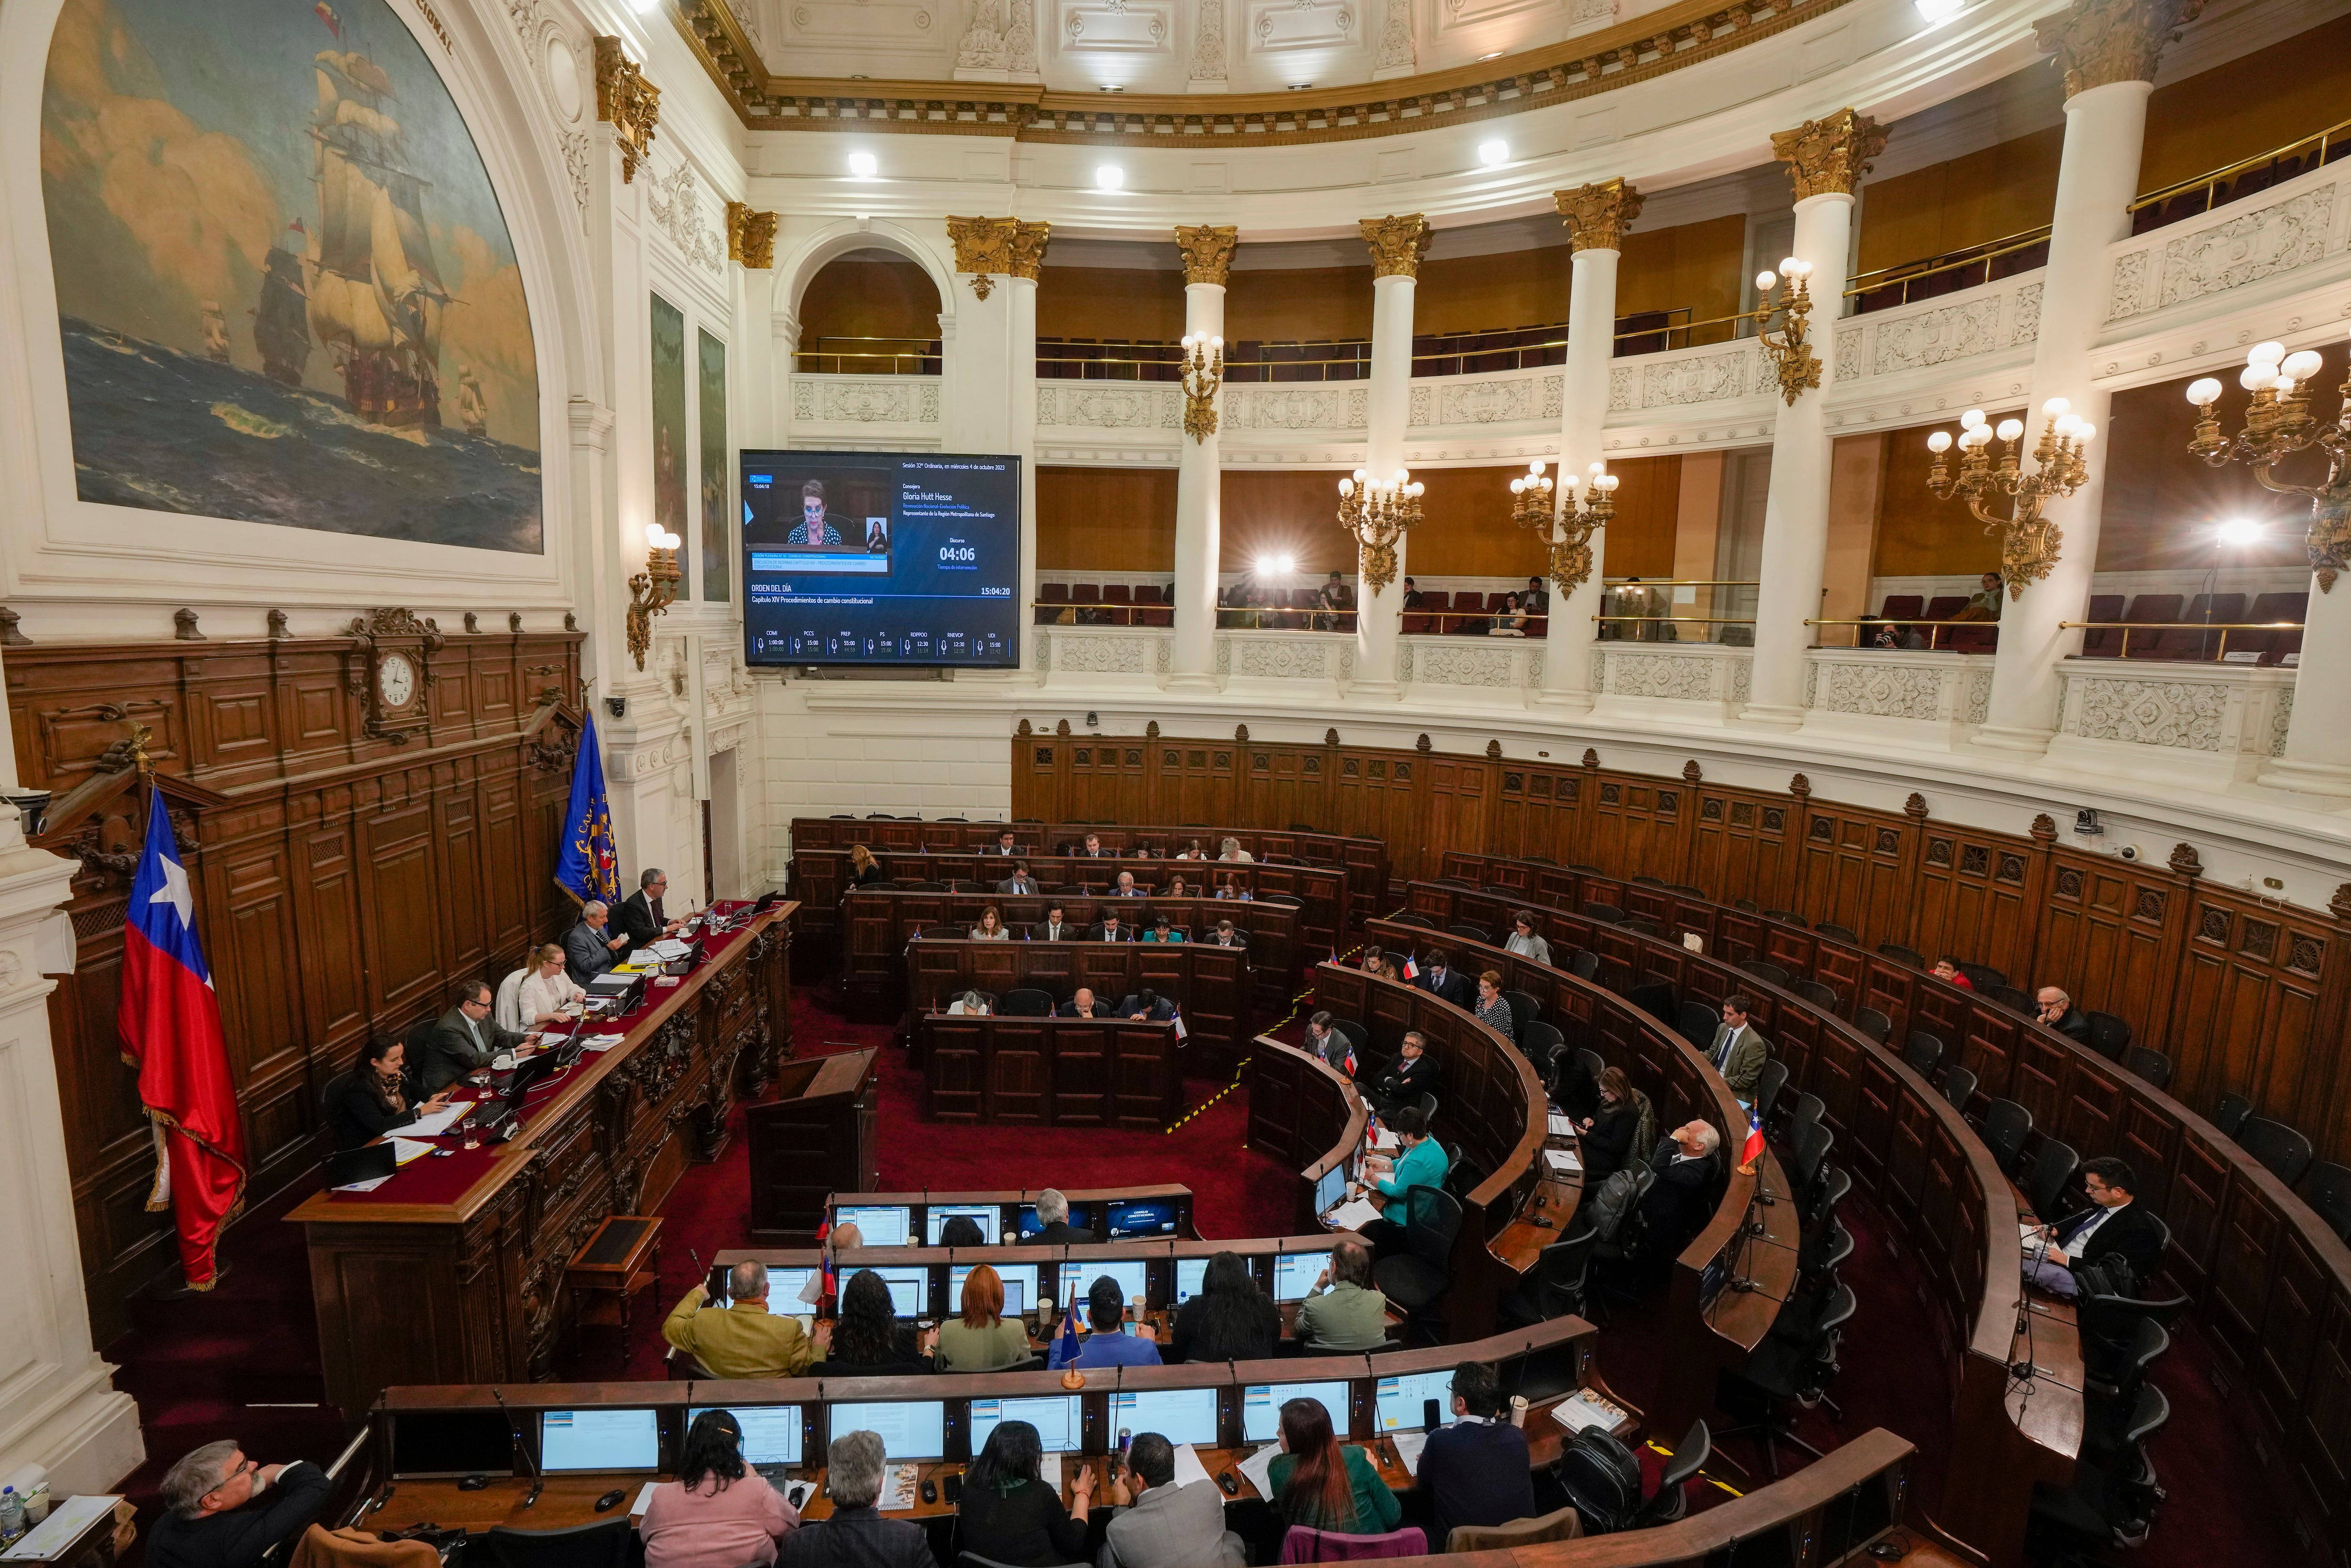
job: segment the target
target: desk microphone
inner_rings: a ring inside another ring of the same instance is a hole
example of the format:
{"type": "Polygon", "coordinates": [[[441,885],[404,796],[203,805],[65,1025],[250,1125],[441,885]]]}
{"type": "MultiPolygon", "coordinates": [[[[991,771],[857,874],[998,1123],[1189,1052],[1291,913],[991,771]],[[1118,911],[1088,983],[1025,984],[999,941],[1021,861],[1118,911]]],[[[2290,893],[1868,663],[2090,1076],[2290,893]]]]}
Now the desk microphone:
{"type": "Polygon", "coordinates": [[[520,1429],[499,1388],[494,1385],[492,1389],[493,1396],[507,1420],[514,1450],[523,1458],[532,1478],[532,1485],[522,1504],[525,1509],[534,1508],[544,1488],[544,1477],[537,1456],[524,1441],[520,1429]]]}

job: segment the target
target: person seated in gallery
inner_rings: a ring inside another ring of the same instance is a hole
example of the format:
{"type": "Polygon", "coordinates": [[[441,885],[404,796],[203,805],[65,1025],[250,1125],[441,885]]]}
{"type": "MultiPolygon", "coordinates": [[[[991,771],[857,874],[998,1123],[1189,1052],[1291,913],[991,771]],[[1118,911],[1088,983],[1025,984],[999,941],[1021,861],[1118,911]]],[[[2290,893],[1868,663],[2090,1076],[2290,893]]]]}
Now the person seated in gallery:
{"type": "Polygon", "coordinates": [[[1152,988],[1144,988],[1136,993],[1128,995],[1121,1001],[1116,1016],[1130,1021],[1171,1022],[1177,1013],[1173,1000],[1160,996],[1152,988]]]}
{"type": "Polygon", "coordinates": [[[1471,1007],[1475,995],[1472,979],[1468,976],[1450,967],[1448,956],[1443,949],[1432,949],[1412,982],[1415,986],[1458,1006],[1471,1007]]]}
{"type": "Polygon", "coordinates": [[[983,1017],[991,1016],[991,1010],[984,995],[977,989],[967,989],[949,1002],[942,1010],[946,1016],[964,1016],[983,1017]]]}
{"type": "Polygon", "coordinates": [[[1133,872],[1122,871],[1117,873],[1116,880],[1108,896],[1123,898],[1132,898],[1144,896],[1144,890],[1138,888],[1133,872]]]}
{"type": "Polygon", "coordinates": [[[1247,935],[1237,928],[1229,918],[1219,920],[1206,940],[1210,945],[1231,947],[1244,947],[1248,946],[1247,935]]]}
{"type": "Polygon", "coordinates": [[[323,1097],[331,1134],[337,1150],[350,1150],[444,1109],[451,1092],[446,1087],[420,1100],[417,1083],[405,1072],[405,1044],[397,1037],[376,1037],[364,1043],[352,1068],[331,1082],[323,1097]]]}
{"type": "Polygon", "coordinates": [[[728,1304],[723,1309],[705,1309],[707,1283],[698,1281],[681,1300],[663,1325],[664,1339],[694,1358],[714,1376],[724,1378],[774,1378],[798,1376],[825,1351],[834,1331],[831,1323],[818,1323],[813,1336],[804,1332],[795,1315],[769,1312],[769,1277],[766,1265],[753,1260],[736,1264],[727,1276],[728,1304]]]}
{"type": "Polygon", "coordinates": [[[1494,1368],[1479,1362],[1464,1362],[1456,1368],[1450,1386],[1452,1421],[1431,1431],[1415,1479],[1430,1492],[1435,1540],[1445,1540],[1456,1527],[1496,1527],[1535,1515],[1530,1448],[1525,1433],[1506,1417],[1504,1398],[1494,1368]]]}
{"type": "Polygon", "coordinates": [[[1011,830],[1006,829],[999,833],[996,845],[979,852],[986,856],[1006,858],[1015,858],[1021,852],[1016,845],[1016,835],[1011,830]]]}
{"type": "Polygon", "coordinates": [[[1248,1556],[1240,1535],[1226,1527],[1223,1495],[1214,1481],[1204,1477],[1179,1487],[1176,1482],[1176,1449],[1168,1437],[1146,1430],[1133,1437],[1126,1467],[1112,1479],[1112,1500],[1117,1506],[1106,1525],[1097,1568],[1244,1568],[1248,1556]]]}
{"type": "Polygon", "coordinates": [[[1282,1329],[1280,1309],[1259,1286],[1241,1256],[1227,1249],[1214,1254],[1205,1268],[1200,1289],[1178,1308],[1172,1325],[1171,1341],[1164,1358],[1175,1362],[1213,1362],[1269,1359],[1277,1354],[1282,1329]]]}
{"type": "Polygon", "coordinates": [[[513,996],[511,1016],[500,1018],[501,1026],[511,1030],[523,1030],[557,1025],[573,1015],[585,992],[568,976],[568,955],[562,946],[550,943],[533,949],[531,966],[520,972],[513,996]]]}
{"type": "Polygon", "coordinates": [[[1694,1119],[1676,1128],[1650,1155],[1649,1165],[1656,1178],[1641,1199],[1637,1212],[1640,1222],[1640,1253],[1648,1259],[1672,1259],[1687,1245],[1708,1223],[1715,1186],[1721,1179],[1718,1167],[1721,1136],[1713,1124],[1694,1119]]]}
{"type": "Polygon", "coordinates": [[[881,1436],[860,1428],[833,1437],[827,1451],[826,1490],[834,1504],[831,1517],[802,1526],[786,1537],[778,1561],[782,1568],[936,1568],[924,1529],[907,1521],[884,1518],[875,1508],[886,1474],[886,1448],[881,1436]]]}
{"type": "Polygon", "coordinates": [[[2086,1014],[2074,1005],[2067,992],[2055,986],[2043,986],[2036,995],[2037,1020],[2082,1044],[2088,1044],[2091,1031],[2086,1014]]]}
{"type": "Polygon", "coordinates": [[[1228,836],[1221,841],[1218,861],[1240,863],[1253,862],[1255,859],[1252,853],[1241,848],[1238,838],[1228,836]]]}
{"type": "Polygon", "coordinates": [[[1369,1097],[1382,1118],[1391,1118],[1406,1105],[1417,1106],[1425,1094],[1439,1092],[1443,1082],[1443,1064],[1427,1051],[1424,1033],[1415,1029],[1403,1035],[1397,1057],[1370,1087],[1369,1097]]]}
{"type": "Polygon", "coordinates": [[[1227,873],[1212,895],[1215,899],[1228,901],[1253,901],[1253,892],[1238,879],[1237,873],[1227,873]]]}
{"type": "Polygon", "coordinates": [[[1071,1481],[1071,1504],[1063,1505],[1059,1485],[1041,1479],[1042,1440],[1032,1422],[1013,1419],[998,1421],[964,1476],[957,1521],[961,1555],[1011,1568],[1043,1568],[1084,1561],[1095,1472],[1090,1465],[1078,1465],[1071,1481]]]}
{"type": "Polygon", "coordinates": [[[1342,613],[1355,609],[1353,594],[1344,584],[1342,573],[1332,570],[1329,574],[1317,597],[1318,612],[1312,619],[1314,630],[1333,631],[1340,629],[1342,613]]]}
{"type": "Polygon", "coordinates": [[[1040,1228],[1037,1232],[1021,1234],[1019,1244],[1035,1244],[1057,1246],[1089,1244],[1098,1240],[1095,1233],[1088,1228],[1073,1227],[1069,1223],[1070,1207],[1067,1197],[1057,1189],[1047,1188],[1038,1194],[1034,1207],[1040,1228]]]}
{"type": "MultiPolygon", "coordinates": [[[[946,1319],[939,1327],[935,1359],[939,1374],[995,1372],[1029,1361],[1032,1354],[1027,1332],[1020,1320],[1004,1316],[1005,1297],[1000,1275],[987,1264],[978,1264],[965,1276],[957,1317],[946,1319]]],[[[946,1232],[956,1223],[952,1219],[942,1229],[942,1245],[949,1245],[946,1232]]],[[[974,1225],[975,1239],[969,1245],[980,1245],[976,1224],[964,1217],[956,1218],[974,1225]]]]}
{"type": "Polygon", "coordinates": [[[152,1526],[145,1545],[145,1561],[158,1568],[258,1568],[267,1554],[302,1533],[329,1503],[334,1483],[322,1468],[308,1460],[264,1465],[249,1459],[235,1439],[223,1439],[198,1447],[172,1464],[161,1488],[164,1511],[152,1526]]]}
{"type": "Polygon", "coordinates": [[[799,1527],[799,1513],[770,1481],[749,1469],[742,1455],[742,1432],[736,1416],[725,1407],[701,1410],[688,1428],[674,1480],[654,1485],[637,1527],[646,1568],[706,1568],[718,1563],[733,1568],[760,1568],[776,1561],[779,1543],[799,1527]]]}
{"type": "Polygon", "coordinates": [[[1173,875],[1164,892],[1163,896],[1173,898],[1186,898],[1196,896],[1195,890],[1182,875],[1173,875]]]}
{"type": "Polygon", "coordinates": [[[866,845],[852,844],[849,851],[848,886],[852,889],[868,886],[888,880],[886,873],[866,845]]]}
{"type": "Polygon", "coordinates": [[[1520,910],[1512,915],[1512,932],[1506,944],[1506,951],[1515,955],[1526,956],[1548,967],[1552,961],[1549,943],[1538,932],[1536,915],[1530,910],[1520,910]]]}
{"type": "Polygon", "coordinates": [[[1184,933],[1174,926],[1170,917],[1163,913],[1154,916],[1150,925],[1143,934],[1141,940],[1147,943],[1154,942],[1166,944],[1183,943],[1186,939],[1184,933]]]}
{"type": "Polygon", "coordinates": [[[1126,1304],[1118,1281],[1106,1274],[1093,1279],[1085,1294],[1085,1319],[1091,1332],[1079,1343],[1074,1356],[1069,1353],[1076,1302],[1061,1331],[1056,1333],[1048,1360],[1050,1371],[1071,1366],[1083,1369],[1125,1365],[1154,1366],[1163,1364],[1152,1324],[1137,1322],[1129,1334],[1126,1331],[1126,1304]]]}
{"type": "Polygon", "coordinates": [[[974,940],[1000,941],[1009,939],[1010,934],[996,906],[991,904],[984,907],[979,920],[970,930],[970,938],[974,940]]]}
{"type": "Polygon", "coordinates": [[[2001,580],[1998,572],[1987,571],[1980,575],[1979,590],[1969,596],[1967,604],[1951,619],[1961,622],[1996,622],[2000,620],[2002,601],[2001,580]]]}
{"type": "Polygon", "coordinates": [[[1081,936],[1080,928],[1066,921],[1063,904],[1057,902],[1048,906],[1045,919],[1029,926],[1029,939],[1033,941],[1075,941],[1081,936]]]}
{"type": "Polygon", "coordinates": [[[1506,596],[1505,608],[1491,618],[1487,627],[1488,635],[1524,638],[1529,616],[1518,594],[1513,593],[1506,596]]]}
{"type": "Polygon", "coordinates": [[[2040,1226],[2023,1243],[2026,1249],[2024,1276],[2028,1283],[2068,1301],[2076,1297],[2080,1287],[2073,1271],[2076,1267],[2118,1260],[2128,1267],[2133,1288],[2145,1284],[2160,1262],[2165,1235],[2161,1222],[2134,1203],[2137,1183],[2131,1166],[2118,1157],[2103,1156],[2086,1161],[2078,1168],[2091,1207],[2056,1224],[2040,1226]]]}
{"type": "Polygon", "coordinates": [[[1423,605],[1425,599],[1423,592],[1416,586],[1416,580],[1406,576],[1403,580],[1403,595],[1401,608],[1405,611],[1417,610],[1423,605]]]}
{"type": "Polygon", "coordinates": [[[1035,894],[1041,891],[1040,886],[1033,877],[1028,865],[1024,862],[1016,864],[1011,876],[998,883],[996,891],[1005,894],[1021,895],[1035,894]]]}
{"type": "Polygon", "coordinates": [[[1646,1095],[1633,1086],[1624,1070],[1611,1065],[1600,1073],[1593,1109],[1580,1118],[1580,1152],[1587,1190],[1594,1190],[1606,1177],[1630,1166],[1648,1128],[1654,1124],[1654,1114],[1646,1095]]]}
{"type": "Polygon", "coordinates": [[[1114,858],[1113,852],[1103,848],[1097,833],[1090,832],[1085,835],[1082,848],[1075,852],[1079,858],[1114,858]]]}
{"type": "Polygon", "coordinates": [[[1958,961],[1949,955],[1938,959],[1928,971],[1932,976],[1947,984],[1964,989],[1973,990],[1973,983],[1958,966],[1958,961]]]}
{"type": "Polygon", "coordinates": [[[1346,1035],[1333,1028],[1333,1015],[1327,1010],[1318,1010],[1310,1017],[1300,1048],[1308,1055],[1344,1075],[1352,1076],[1348,1063],[1352,1051],[1352,1042],[1346,1035]]]}
{"type": "Polygon", "coordinates": [[[886,1282],[871,1269],[862,1269],[841,1285],[838,1316],[830,1328],[830,1341],[824,1359],[809,1367],[807,1375],[818,1377],[925,1375],[935,1370],[932,1354],[937,1331],[922,1332],[897,1318],[886,1282]]]}
{"type": "Polygon", "coordinates": [[[1090,988],[1081,987],[1074,993],[1071,1000],[1061,1007],[1057,1016],[1067,1019],[1105,1019],[1113,1016],[1109,1007],[1100,1001],[1090,988]]]}
{"type": "Polygon", "coordinates": [[[1196,838],[1189,841],[1188,847],[1171,858],[1181,861],[1204,861],[1209,858],[1207,853],[1202,841],[1196,838]]]}
{"type": "Polygon", "coordinates": [[[1279,1441],[1281,1451],[1271,1462],[1268,1473],[1275,1506],[1285,1525],[1301,1525],[1327,1533],[1361,1536],[1384,1535],[1395,1531],[1402,1521],[1402,1506],[1361,1445],[1342,1444],[1335,1435],[1328,1409],[1320,1399],[1301,1397],[1287,1401],[1280,1410],[1279,1441]]]}
{"type": "Polygon", "coordinates": [[[1090,932],[1088,939],[1098,942],[1128,942],[1136,939],[1133,928],[1123,924],[1116,912],[1113,910],[1104,912],[1101,920],[1090,932]]]}
{"type": "Polygon", "coordinates": [[[1335,1239],[1330,1261],[1306,1297],[1299,1304],[1293,1331],[1298,1342],[1318,1352],[1373,1351],[1380,1348],[1387,1339],[1386,1301],[1373,1282],[1373,1252],[1359,1239],[1343,1235],[1335,1239]]]}
{"type": "Polygon", "coordinates": [[[1520,596],[1522,605],[1530,615],[1548,615],[1550,597],[1543,579],[1540,576],[1530,576],[1525,591],[1520,596]]]}

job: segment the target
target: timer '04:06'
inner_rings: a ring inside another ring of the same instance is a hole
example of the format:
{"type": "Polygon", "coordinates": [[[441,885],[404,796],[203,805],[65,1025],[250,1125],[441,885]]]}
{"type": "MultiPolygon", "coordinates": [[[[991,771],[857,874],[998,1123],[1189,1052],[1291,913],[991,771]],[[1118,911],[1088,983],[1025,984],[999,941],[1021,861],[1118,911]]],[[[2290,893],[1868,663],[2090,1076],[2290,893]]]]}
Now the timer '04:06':
{"type": "Polygon", "coordinates": [[[944,562],[975,562],[977,558],[976,547],[967,546],[943,546],[938,552],[938,559],[944,562]]]}

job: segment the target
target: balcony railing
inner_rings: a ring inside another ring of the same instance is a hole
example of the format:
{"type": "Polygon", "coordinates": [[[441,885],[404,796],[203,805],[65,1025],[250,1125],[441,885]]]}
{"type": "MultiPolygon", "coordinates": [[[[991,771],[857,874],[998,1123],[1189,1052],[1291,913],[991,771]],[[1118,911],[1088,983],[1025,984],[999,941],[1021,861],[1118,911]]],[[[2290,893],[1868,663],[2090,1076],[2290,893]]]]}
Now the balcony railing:
{"type": "Polygon", "coordinates": [[[942,340],[885,337],[824,337],[812,340],[812,346],[794,350],[794,369],[799,372],[849,375],[941,374],[943,367],[942,340]]]}
{"type": "Polygon", "coordinates": [[[2134,235],[2207,213],[2215,207],[2254,193],[2351,154],[2351,120],[2346,120],[2308,136],[2143,195],[2129,205],[2134,235]]]}
{"type": "Polygon", "coordinates": [[[1909,648],[1907,643],[1886,651],[1928,651],[1990,653],[1995,649],[1999,622],[1987,618],[1922,619],[1875,616],[1852,619],[1806,619],[1805,626],[1852,629],[1853,643],[1821,644],[1824,646],[1848,646],[1865,649],[1879,646],[1868,638],[1887,628],[1928,629],[1928,638],[1926,650],[1909,648]]]}
{"type": "Polygon", "coordinates": [[[2177,622],[2061,621],[2060,629],[2080,629],[2098,632],[2122,632],[2119,643],[2110,637],[2099,638],[2095,649],[2086,638],[2083,656],[2192,663],[2232,662],[2273,665],[2287,656],[2299,654],[2304,622],[2177,622]],[[2143,643],[2137,653],[2131,650],[2132,632],[2164,634],[2151,651],[2143,643]],[[2234,659],[2229,645],[2233,633],[2237,643],[2234,659]]]}
{"type": "Polygon", "coordinates": [[[1853,313],[1865,313],[1951,293],[2039,267],[2046,264],[2049,225],[2043,225],[1921,262],[1907,262],[1855,276],[1844,293],[1854,301],[1853,313]]]}

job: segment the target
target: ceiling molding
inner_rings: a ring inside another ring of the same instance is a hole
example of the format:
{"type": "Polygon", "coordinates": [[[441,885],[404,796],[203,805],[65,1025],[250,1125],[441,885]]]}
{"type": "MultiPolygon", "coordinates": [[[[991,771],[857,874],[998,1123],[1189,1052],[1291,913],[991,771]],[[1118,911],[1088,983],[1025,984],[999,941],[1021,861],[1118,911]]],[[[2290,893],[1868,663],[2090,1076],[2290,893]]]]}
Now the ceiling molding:
{"type": "Polygon", "coordinates": [[[1350,141],[1472,122],[1588,98],[1710,59],[1838,9],[1846,0],[1682,0],[1618,26],[1488,62],[1377,83],[1319,89],[1213,97],[1073,93],[1029,85],[773,77],[724,0],[663,0],[681,34],[747,128],[754,130],[988,136],[1035,143],[1134,147],[1261,147],[1350,141]]]}

